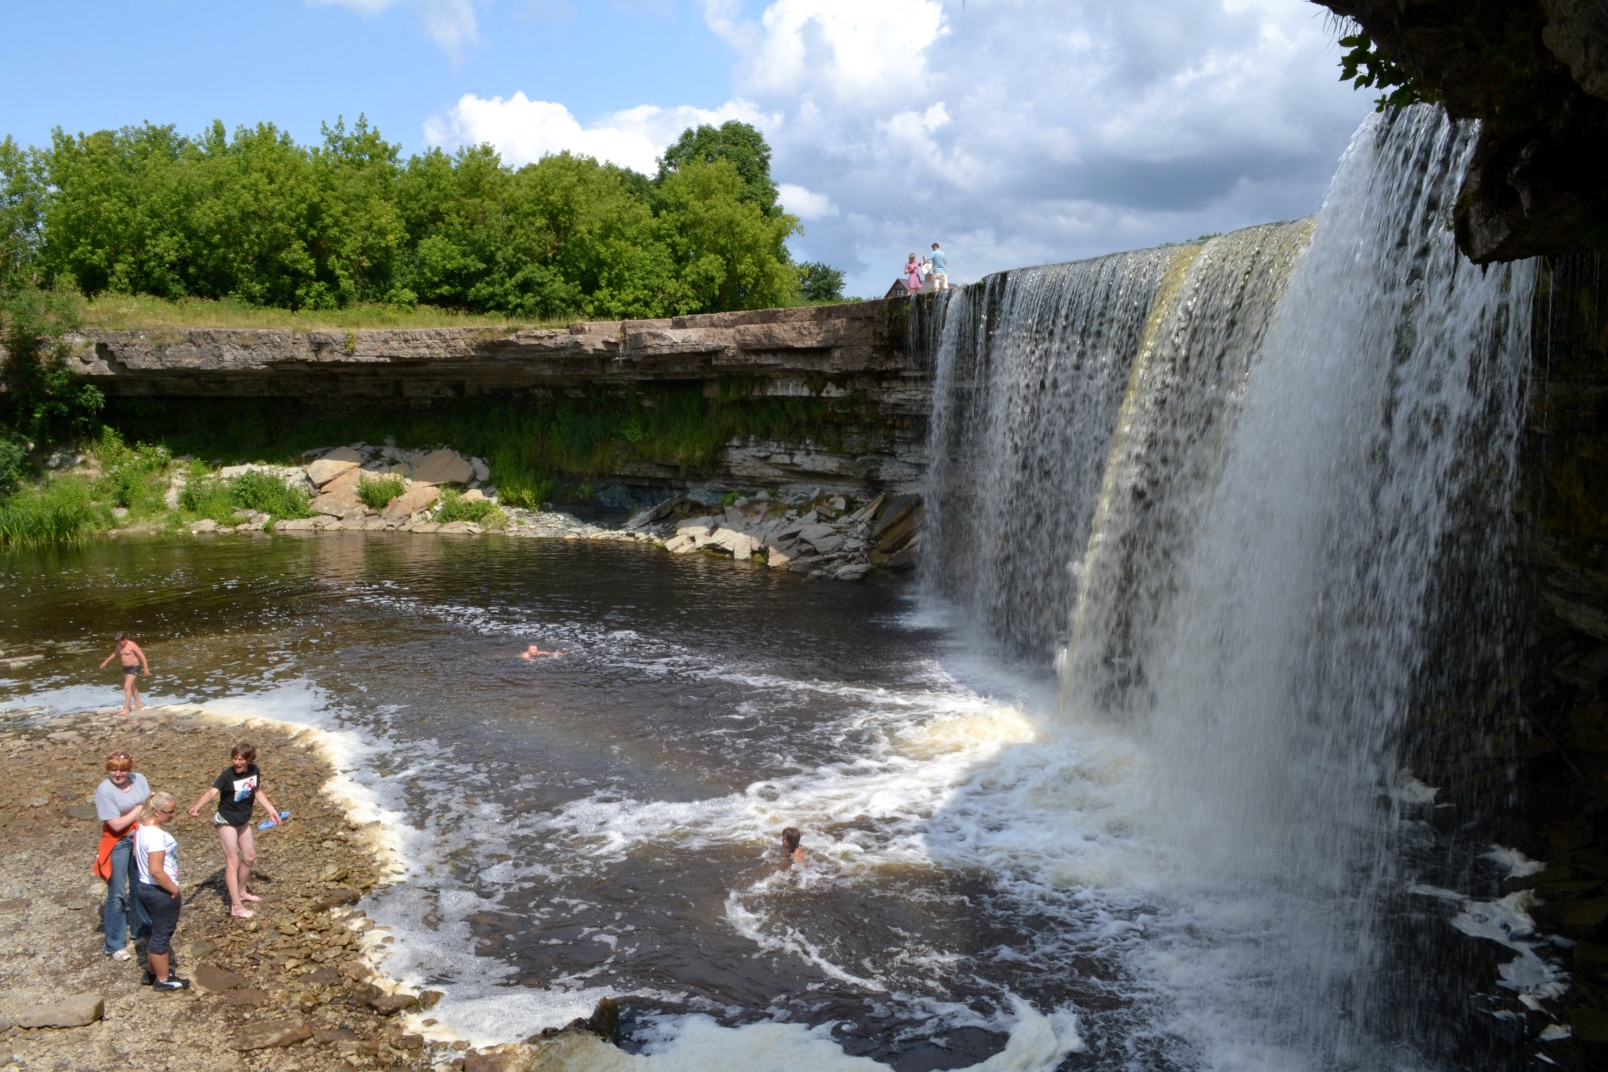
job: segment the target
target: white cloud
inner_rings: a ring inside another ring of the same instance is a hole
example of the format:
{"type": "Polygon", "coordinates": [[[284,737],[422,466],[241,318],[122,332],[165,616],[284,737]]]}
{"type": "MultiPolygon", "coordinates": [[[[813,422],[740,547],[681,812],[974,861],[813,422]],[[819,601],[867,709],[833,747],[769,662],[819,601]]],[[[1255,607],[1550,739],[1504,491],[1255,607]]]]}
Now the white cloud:
{"type": "Polygon", "coordinates": [[[455,63],[462,58],[464,48],[478,40],[478,25],[474,7],[475,0],[305,0],[308,6],[339,6],[370,16],[378,15],[395,6],[402,6],[412,9],[419,17],[426,31],[455,63]]]}
{"type": "Polygon", "coordinates": [[[807,221],[838,216],[840,211],[827,196],[804,187],[788,183],[779,183],[778,188],[780,203],[787,212],[807,221]]]}
{"type": "MultiPolygon", "coordinates": [[[[851,293],[881,293],[908,250],[942,240],[957,282],[1005,268],[1128,249],[1312,212],[1350,134],[1372,103],[1339,81],[1336,50],[1321,8],[1300,0],[944,0],[703,0],[705,23],[734,50],[732,101],[715,110],[647,104],[582,124],[559,103],[469,96],[427,127],[427,140],[447,147],[488,140],[516,163],[565,148],[650,172],[661,149],[687,126],[737,117],[761,127],[774,150],[773,167],[787,208],[811,222],[795,251],[848,269],[851,293]]],[[[337,0],[359,8],[417,0],[337,0]]]]}
{"type": "Polygon", "coordinates": [[[840,210],[837,216],[818,218],[797,245],[803,254],[849,268],[851,291],[881,293],[909,249],[943,241],[956,279],[972,279],[1001,268],[1082,257],[1312,212],[1344,144],[1371,102],[1338,82],[1337,57],[1321,9],[1302,0],[1035,0],[885,0],[774,0],[754,19],[734,0],[706,0],[706,20],[737,52],[735,90],[780,120],[762,127],[773,146],[777,179],[818,192],[840,210]]]}
{"type": "Polygon", "coordinates": [[[656,158],[685,128],[705,123],[718,124],[732,118],[763,122],[768,118],[742,102],[733,102],[717,110],[645,105],[607,115],[595,125],[584,126],[560,103],[528,99],[522,91],[506,99],[499,97],[487,99],[466,93],[447,116],[435,118],[425,123],[424,142],[450,150],[486,142],[498,149],[505,161],[516,166],[532,163],[547,155],[567,151],[650,174],[657,170],[656,158]]]}

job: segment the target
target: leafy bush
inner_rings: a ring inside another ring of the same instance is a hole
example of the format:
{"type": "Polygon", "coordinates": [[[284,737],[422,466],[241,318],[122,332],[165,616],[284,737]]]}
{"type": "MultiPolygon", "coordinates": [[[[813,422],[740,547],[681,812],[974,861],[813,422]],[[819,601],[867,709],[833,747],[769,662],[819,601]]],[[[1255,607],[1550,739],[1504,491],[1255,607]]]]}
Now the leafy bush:
{"type": "Polygon", "coordinates": [[[376,477],[362,476],[359,481],[358,496],[365,506],[375,510],[382,510],[393,500],[401,496],[405,490],[405,482],[402,476],[395,474],[387,474],[376,477]]]}
{"type": "Polygon", "coordinates": [[[481,523],[501,519],[501,513],[493,502],[484,499],[474,500],[467,500],[456,490],[449,489],[444,492],[436,513],[436,520],[443,523],[454,521],[465,521],[481,523]]]}
{"type": "Polygon", "coordinates": [[[245,473],[229,482],[230,497],[237,507],[270,514],[275,520],[310,516],[307,497],[301,492],[293,489],[271,474],[253,471],[245,473]]]}
{"type": "Polygon", "coordinates": [[[146,514],[159,512],[162,508],[166,485],[165,477],[171,461],[171,454],[164,445],[126,445],[117,432],[110,428],[103,428],[101,438],[90,447],[102,466],[102,475],[95,490],[114,505],[128,508],[132,513],[146,514]]]}
{"type": "Polygon", "coordinates": [[[192,478],[179,495],[180,508],[188,514],[225,523],[233,523],[235,506],[229,488],[225,482],[210,478],[198,479],[192,478]]]}
{"type": "Polygon", "coordinates": [[[192,480],[180,494],[180,507],[191,514],[225,523],[235,521],[234,512],[241,509],[269,514],[275,521],[310,516],[305,495],[289,487],[272,474],[258,472],[249,472],[228,481],[206,478],[192,480]]]}
{"type": "Polygon", "coordinates": [[[96,508],[90,486],[82,478],[58,477],[38,487],[27,488],[0,500],[0,545],[11,547],[77,542],[105,523],[104,515],[96,508]]]}

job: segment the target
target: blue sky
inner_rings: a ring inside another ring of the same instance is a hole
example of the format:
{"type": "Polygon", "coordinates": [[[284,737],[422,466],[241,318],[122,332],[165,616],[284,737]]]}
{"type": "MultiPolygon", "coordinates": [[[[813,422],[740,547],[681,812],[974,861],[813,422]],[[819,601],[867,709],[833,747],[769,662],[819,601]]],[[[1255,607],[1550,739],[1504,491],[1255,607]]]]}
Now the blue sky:
{"type": "Polygon", "coordinates": [[[150,120],[193,133],[217,117],[230,126],[268,120],[312,141],[321,121],[364,113],[406,151],[490,140],[514,163],[566,148],[648,170],[657,151],[688,124],[734,117],[757,123],[772,143],[785,205],[805,220],[794,252],[848,269],[851,293],[881,293],[908,251],[942,240],[958,281],[1012,266],[1072,259],[1311,213],[1369,99],[1338,83],[1332,30],[1318,7],[1300,0],[789,0],[144,0],[13,6],[0,48],[0,133],[43,144],[53,127],[85,131],[150,120]]]}

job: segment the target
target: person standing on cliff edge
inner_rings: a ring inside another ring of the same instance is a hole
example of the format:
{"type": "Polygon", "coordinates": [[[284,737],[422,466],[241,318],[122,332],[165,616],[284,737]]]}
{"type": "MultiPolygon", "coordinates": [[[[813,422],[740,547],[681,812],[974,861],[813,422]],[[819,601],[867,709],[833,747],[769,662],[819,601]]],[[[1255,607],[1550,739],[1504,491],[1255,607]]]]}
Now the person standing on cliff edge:
{"type": "Polygon", "coordinates": [[[939,243],[933,242],[931,248],[932,252],[930,258],[933,285],[933,289],[937,291],[948,290],[947,255],[939,248],[939,243]]]}

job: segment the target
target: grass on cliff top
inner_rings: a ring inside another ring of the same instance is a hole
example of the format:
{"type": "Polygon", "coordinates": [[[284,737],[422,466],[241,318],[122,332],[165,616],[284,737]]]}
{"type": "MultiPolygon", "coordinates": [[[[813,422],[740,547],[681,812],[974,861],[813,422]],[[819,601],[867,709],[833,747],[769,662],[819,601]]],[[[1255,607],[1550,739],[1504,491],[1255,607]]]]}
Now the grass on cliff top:
{"type": "Polygon", "coordinates": [[[297,331],[432,328],[474,328],[506,331],[564,327],[578,317],[543,320],[511,320],[505,316],[471,314],[428,306],[405,308],[378,304],[358,305],[336,310],[291,310],[256,306],[229,299],[215,300],[192,298],[169,300],[143,295],[105,294],[83,301],[80,313],[82,328],[89,331],[121,331],[157,329],[224,328],[285,329],[297,331]]]}

